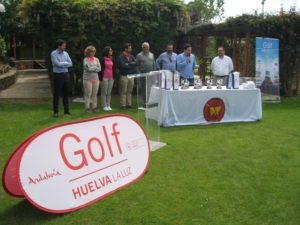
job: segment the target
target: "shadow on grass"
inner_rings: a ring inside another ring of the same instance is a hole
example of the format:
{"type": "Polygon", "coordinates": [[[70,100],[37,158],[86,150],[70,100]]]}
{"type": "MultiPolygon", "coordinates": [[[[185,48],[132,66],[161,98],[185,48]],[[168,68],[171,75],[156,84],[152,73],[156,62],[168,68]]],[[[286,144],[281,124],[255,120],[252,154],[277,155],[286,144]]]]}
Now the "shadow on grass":
{"type": "Polygon", "coordinates": [[[36,208],[32,205],[26,200],[24,199],[12,207],[3,212],[4,213],[0,215],[0,224],[11,225],[28,224],[32,225],[37,224],[42,224],[47,221],[52,220],[63,217],[64,214],[52,214],[45,212],[42,211],[36,208]]]}
{"type": "Polygon", "coordinates": [[[217,123],[206,124],[186,125],[174,126],[166,127],[160,126],[161,131],[162,133],[164,132],[169,133],[181,131],[184,132],[192,130],[218,130],[221,128],[241,128],[254,127],[261,126],[264,121],[264,119],[255,121],[247,122],[240,122],[242,121],[236,122],[231,122],[221,123],[223,122],[217,123]]]}

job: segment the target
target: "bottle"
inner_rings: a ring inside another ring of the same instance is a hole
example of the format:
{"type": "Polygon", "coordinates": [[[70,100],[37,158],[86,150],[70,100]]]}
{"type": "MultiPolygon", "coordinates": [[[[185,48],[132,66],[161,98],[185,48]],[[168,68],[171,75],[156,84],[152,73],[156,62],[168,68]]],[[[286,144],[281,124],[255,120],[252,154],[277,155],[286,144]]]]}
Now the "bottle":
{"type": "Polygon", "coordinates": [[[227,89],[232,89],[233,87],[232,88],[233,81],[232,76],[233,76],[232,72],[230,73],[229,73],[226,86],[227,89]]]}

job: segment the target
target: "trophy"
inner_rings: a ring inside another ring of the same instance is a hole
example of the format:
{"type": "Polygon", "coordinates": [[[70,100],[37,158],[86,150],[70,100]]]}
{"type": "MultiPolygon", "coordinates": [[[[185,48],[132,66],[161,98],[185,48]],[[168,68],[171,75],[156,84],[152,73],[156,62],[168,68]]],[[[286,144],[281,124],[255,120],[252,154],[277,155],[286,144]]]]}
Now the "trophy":
{"type": "Polygon", "coordinates": [[[173,73],[171,71],[167,71],[165,72],[166,80],[166,87],[165,85],[166,90],[171,90],[173,87],[173,73]]]}
{"type": "Polygon", "coordinates": [[[179,90],[180,82],[180,76],[179,72],[175,71],[173,74],[173,90],[179,90]]]}
{"type": "Polygon", "coordinates": [[[217,82],[217,89],[222,89],[223,81],[223,79],[218,79],[217,82]]]}
{"type": "Polygon", "coordinates": [[[206,81],[207,85],[207,89],[212,89],[212,83],[213,83],[212,79],[207,79],[206,81]]]}
{"type": "Polygon", "coordinates": [[[180,82],[180,83],[181,88],[184,84],[184,80],[183,78],[180,82]]]}
{"type": "Polygon", "coordinates": [[[202,80],[200,79],[196,80],[195,79],[194,85],[194,89],[202,89],[202,80]]]}
{"type": "Polygon", "coordinates": [[[189,87],[189,81],[187,79],[183,79],[181,82],[181,89],[188,89],[189,87]]]}

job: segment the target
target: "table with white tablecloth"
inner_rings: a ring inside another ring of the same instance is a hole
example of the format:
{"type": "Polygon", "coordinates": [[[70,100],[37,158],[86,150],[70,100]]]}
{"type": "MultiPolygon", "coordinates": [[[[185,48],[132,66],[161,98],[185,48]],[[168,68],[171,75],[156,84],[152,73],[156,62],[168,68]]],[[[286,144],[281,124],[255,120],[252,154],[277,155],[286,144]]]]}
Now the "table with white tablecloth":
{"type": "Polygon", "coordinates": [[[157,121],[159,125],[166,126],[188,125],[205,124],[231,122],[245,122],[261,120],[262,118],[262,109],[261,94],[259,89],[226,89],[224,86],[221,90],[214,87],[211,89],[206,89],[206,86],[202,89],[195,89],[191,86],[189,89],[171,90],[167,90],[156,87],[152,87],[150,92],[149,101],[149,106],[146,110],[146,117],[157,121]],[[209,120],[210,116],[215,116],[215,120],[209,120]]]}

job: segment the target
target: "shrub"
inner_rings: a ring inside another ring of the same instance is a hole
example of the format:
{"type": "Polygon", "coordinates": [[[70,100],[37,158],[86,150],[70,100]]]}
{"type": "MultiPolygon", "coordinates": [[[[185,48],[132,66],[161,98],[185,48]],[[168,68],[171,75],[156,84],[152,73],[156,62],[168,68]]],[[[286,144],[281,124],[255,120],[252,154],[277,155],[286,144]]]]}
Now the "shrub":
{"type": "Polygon", "coordinates": [[[157,57],[168,41],[175,39],[179,31],[188,19],[188,15],[186,7],[182,1],[178,0],[130,0],[126,1],[110,0],[94,1],[96,0],[75,0],[55,1],[33,0],[23,0],[19,8],[23,21],[26,21],[26,27],[31,27],[32,34],[38,39],[42,41],[45,48],[45,54],[49,67],[50,54],[56,39],[64,39],[68,42],[67,47],[74,65],[73,67],[74,81],[77,90],[81,90],[81,85],[83,50],[88,44],[93,44],[97,49],[97,54],[99,57],[104,46],[109,45],[114,49],[114,57],[118,56],[121,51],[121,47],[124,42],[131,42],[135,54],[140,50],[142,42],[147,41],[151,44],[151,49],[157,57]]]}
{"type": "Polygon", "coordinates": [[[3,38],[0,36],[0,61],[5,61],[7,51],[6,46],[6,44],[3,38]]]}

